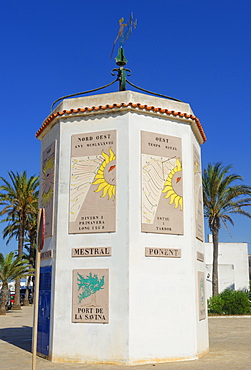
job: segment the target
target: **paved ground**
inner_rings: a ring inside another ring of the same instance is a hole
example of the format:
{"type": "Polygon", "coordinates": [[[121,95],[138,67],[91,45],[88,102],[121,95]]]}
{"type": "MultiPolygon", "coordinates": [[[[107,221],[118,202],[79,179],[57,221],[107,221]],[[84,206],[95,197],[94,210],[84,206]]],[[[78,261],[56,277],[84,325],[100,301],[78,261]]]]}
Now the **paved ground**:
{"type": "MultiPolygon", "coordinates": [[[[233,369],[251,369],[251,315],[250,317],[218,318],[209,318],[210,342],[210,352],[199,360],[173,363],[127,367],[104,365],[72,364],[56,364],[41,358],[37,356],[36,365],[37,370],[56,369],[70,369],[101,370],[152,370],[153,366],[157,370],[180,370],[193,369],[210,370],[233,369]]],[[[30,370],[32,367],[31,340],[32,330],[32,321],[33,307],[23,307],[21,311],[9,311],[6,316],[0,316],[0,370],[30,370]]]]}

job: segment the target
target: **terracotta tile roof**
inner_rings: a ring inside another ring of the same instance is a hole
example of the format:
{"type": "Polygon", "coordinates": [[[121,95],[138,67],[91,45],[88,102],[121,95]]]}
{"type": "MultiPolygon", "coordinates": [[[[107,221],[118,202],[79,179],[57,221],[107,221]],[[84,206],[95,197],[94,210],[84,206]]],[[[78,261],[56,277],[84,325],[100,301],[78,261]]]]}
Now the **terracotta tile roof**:
{"type": "Polygon", "coordinates": [[[164,114],[180,118],[187,119],[194,121],[197,126],[200,133],[204,143],[206,140],[206,136],[204,132],[203,128],[198,118],[192,114],[170,111],[167,109],[135,103],[129,102],[130,103],[111,104],[89,107],[72,109],[60,111],[52,114],[45,120],[40,128],[36,133],[37,139],[47,126],[48,127],[55,118],[62,116],[74,115],[80,113],[87,113],[106,110],[118,109],[126,107],[130,107],[136,109],[155,112],[156,113],[164,114]]]}

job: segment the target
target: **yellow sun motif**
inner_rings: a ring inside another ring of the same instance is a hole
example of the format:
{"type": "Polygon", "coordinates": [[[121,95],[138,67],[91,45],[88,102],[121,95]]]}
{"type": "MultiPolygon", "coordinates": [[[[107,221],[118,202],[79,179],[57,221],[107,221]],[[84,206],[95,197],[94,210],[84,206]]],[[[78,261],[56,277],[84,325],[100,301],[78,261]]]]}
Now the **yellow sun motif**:
{"type": "Polygon", "coordinates": [[[167,193],[164,198],[170,198],[170,203],[168,204],[175,204],[175,208],[178,208],[180,205],[180,209],[181,211],[183,206],[182,189],[182,166],[179,159],[176,159],[176,165],[171,172],[170,172],[164,185],[163,193],[167,193]]]}
{"type": "Polygon", "coordinates": [[[109,151],[109,155],[102,151],[102,155],[104,159],[104,160],[100,166],[95,177],[94,178],[93,185],[98,185],[98,188],[94,191],[97,192],[103,191],[101,197],[105,197],[107,194],[109,199],[113,197],[115,198],[116,192],[116,157],[114,153],[110,147],[109,151]]]}
{"type": "Polygon", "coordinates": [[[41,176],[42,178],[42,203],[44,207],[47,207],[51,200],[53,194],[54,178],[54,169],[55,157],[53,156],[45,162],[42,172],[41,176]]]}
{"type": "Polygon", "coordinates": [[[42,204],[46,207],[47,207],[51,200],[53,192],[53,190],[51,187],[46,194],[46,192],[42,194],[42,204]]]}
{"type": "Polygon", "coordinates": [[[194,174],[197,174],[199,171],[199,164],[196,160],[194,163],[194,174]]]}

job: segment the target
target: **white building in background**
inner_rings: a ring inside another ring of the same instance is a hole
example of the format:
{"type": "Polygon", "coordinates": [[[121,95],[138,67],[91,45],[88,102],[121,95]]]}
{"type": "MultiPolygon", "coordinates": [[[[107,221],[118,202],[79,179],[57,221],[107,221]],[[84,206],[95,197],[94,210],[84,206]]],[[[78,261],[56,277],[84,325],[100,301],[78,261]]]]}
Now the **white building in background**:
{"type": "Polygon", "coordinates": [[[251,282],[251,255],[248,256],[249,266],[249,279],[251,282]]]}
{"type": "MultiPolygon", "coordinates": [[[[249,272],[248,249],[248,243],[219,243],[219,256],[218,261],[219,283],[219,293],[226,289],[241,290],[245,290],[249,289],[249,272]]],[[[213,253],[213,248],[212,235],[209,235],[208,241],[205,245],[205,253],[206,275],[206,293],[207,299],[212,296],[212,275],[213,253]]]]}
{"type": "MultiPolygon", "coordinates": [[[[12,281],[8,283],[8,287],[11,292],[14,292],[15,290],[15,281],[12,281]]],[[[27,283],[26,285],[26,281],[25,279],[21,279],[20,283],[20,287],[22,288],[26,287],[27,283]]],[[[2,282],[0,282],[0,290],[2,287],[2,282]]],[[[32,282],[29,284],[32,285],[32,282]]]]}

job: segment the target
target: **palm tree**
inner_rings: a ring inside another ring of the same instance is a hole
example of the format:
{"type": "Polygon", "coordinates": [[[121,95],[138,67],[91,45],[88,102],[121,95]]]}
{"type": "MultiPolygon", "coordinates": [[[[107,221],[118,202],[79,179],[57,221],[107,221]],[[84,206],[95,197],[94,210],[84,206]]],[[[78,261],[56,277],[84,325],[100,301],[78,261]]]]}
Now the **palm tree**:
{"type": "Polygon", "coordinates": [[[218,282],[218,250],[219,232],[222,223],[228,231],[227,221],[234,225],[231,215],[238,214],[251,218],[251,214],[243,208],[251,205],[251,187],[243,184],[234,184],[237,180],[241,181],[244,179],[240,176],[235,174],[229,174],[232,165],[225,167],[220,163],[216,163],[215,165],[209,164],[207,168],[204,170],[202,178],[203,188],[204,216],[208,219],[209,225],[213,238],[213,266],[212,281],[213,285],[212,290],[214,296],[219,293],[218,282]]]}
{"type": "MultiPolygon", "coordinates": [[[[23,252],[22,257],[23,259],[28,260],[31,267],[35,268],[35,256],[37,229],[37,213],[38,211],[36,206],[35,213],[31,213],[27,221],[27,225],[25,226],[25,230],[24,247],[27,252],[23,252]]],[[[6,244],[7,246],[14,236],[17,241],[18,239],[18,234],[19,226],[17,220],[12,221],[12,219],[7,218],[0,221],[3,222],[8,222],[8,224],[3,230],[3,238],[6,239],[6,244]]],[[[32,280],[33,282],[34,276],[29,276],[28,278],[24,300],[24,306],[29,305],[29,287],[32,280]]],[[[15,256],[16,257],[18,256],[18,252],[15,256]]]]}
{"type": "Polygon", "coordinates": [[[1,291],[2,295],[2,298],[0,306],[0,315],[5,315],[6,311],[5,307],[8,290],[8,283],[12,280],[20,279],[27,276],[31,275],[33,273],[34,269],[31,270],[30,266],[27,260],[23,260],[20,256],[14,259],[14,252],[11,252],[4,257],[2,253],[0,253],[0,281],[2,281],[2,287],[1,291]]]}
{"type": "Polygon", "coordinates": [[[12,217],[8,217],[6,218],[1,220],[1,223],[9,223],[5,227],[2,232],[3,236],[3,239],[6,239],[6,245],[8,245],[10,241],[14,238],[18,241],[18,237],[19,225],[18,221],[16,217],[15,217],[14,221],[12,217]]]}
{"type": "MultiPolygon", "coordinates": [[[[28,178],[26,171],[19,173],[9,172],[10,182],[0,176],[0,180],[4,183],[0,188],[0,206],[3,206],[0,215],[6,215],[6,218],[9,222],[9,235],[16,236],[18,243],[18,256],[22,257],[25,233],[30,214],[36,214],[37,210],[37,206],[39,178],[35,176],[28,178]]],[[[16,289],[14,309],[21,309],[20,302],[20,280],[16,279],[16,289]]]]}

